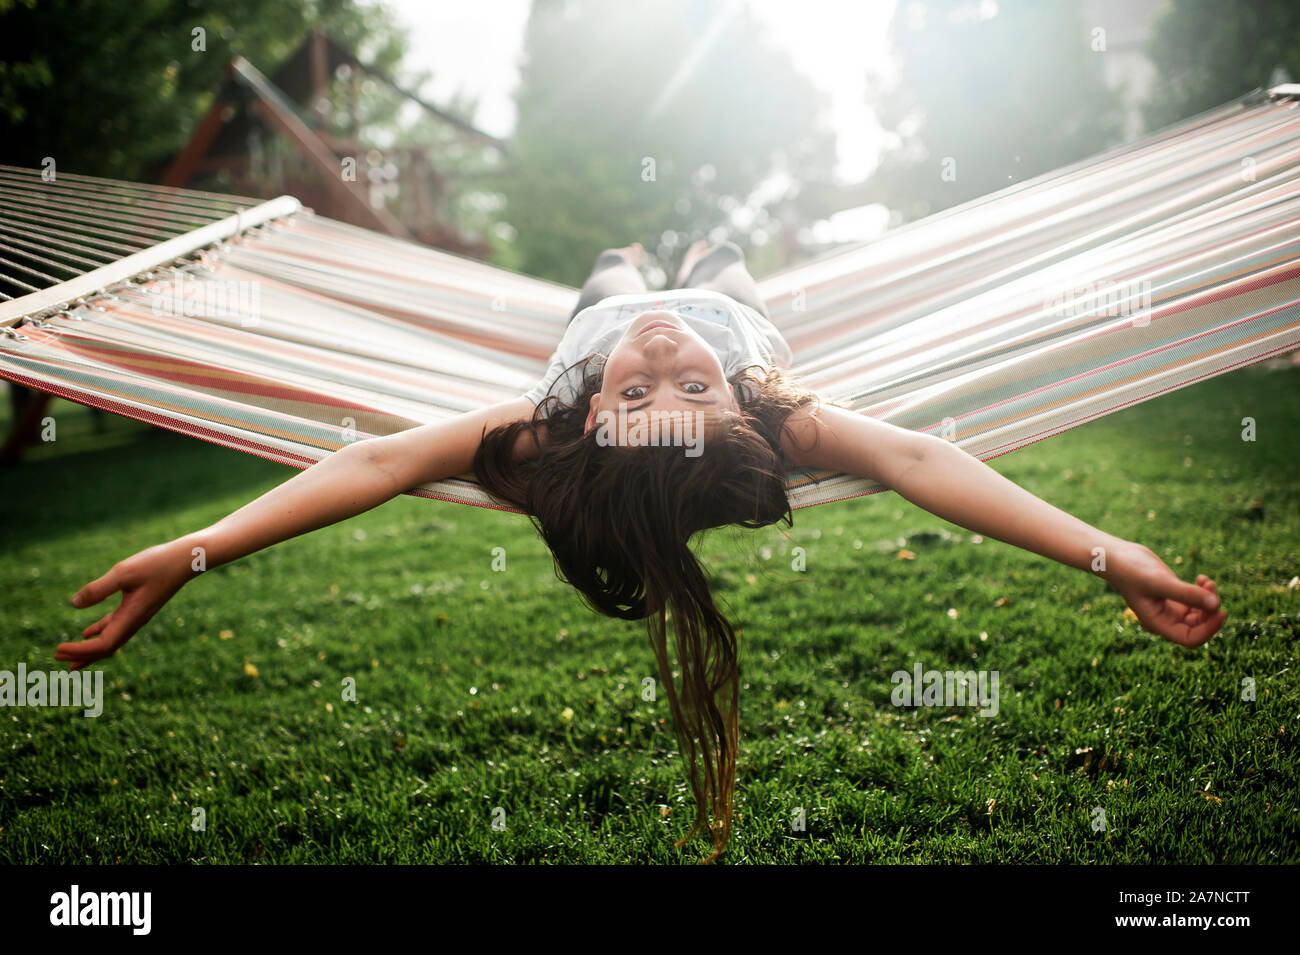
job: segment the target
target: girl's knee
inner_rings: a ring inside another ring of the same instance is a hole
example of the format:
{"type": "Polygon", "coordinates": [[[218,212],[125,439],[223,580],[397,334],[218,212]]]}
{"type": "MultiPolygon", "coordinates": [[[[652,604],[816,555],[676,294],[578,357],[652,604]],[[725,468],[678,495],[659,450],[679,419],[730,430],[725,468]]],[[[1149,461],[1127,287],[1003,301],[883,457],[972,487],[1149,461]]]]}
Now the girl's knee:
{"type": "Polygon", "coordinates": [[[598,255],[595,264],[597,268],[604,268],[621,264],[627,264],[627,260],[620,250],[614,249],[606,249],[598,255]]]}
{"type": "Polygon", "coordinates": [[[727,241],[715,245],[694,264],[687,281],[689,285],[695,286],[714,281],[726,270],[737,265],[744,269],[742,249],[733,242],[727,241]]]}
{"type": "Polygon", "coordinates": [[[736,243],[731,240],[727,240],[717,244],[705,255],[701,261],[713,260],[721,262],[743,261],[744,253],[736,243]]]}

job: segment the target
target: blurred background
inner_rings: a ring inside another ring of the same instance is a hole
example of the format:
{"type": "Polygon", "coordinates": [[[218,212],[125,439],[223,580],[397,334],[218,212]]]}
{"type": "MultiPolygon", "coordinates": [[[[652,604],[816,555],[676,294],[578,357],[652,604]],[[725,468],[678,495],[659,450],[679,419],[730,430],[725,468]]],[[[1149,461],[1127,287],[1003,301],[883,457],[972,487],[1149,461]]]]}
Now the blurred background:
{"type": "Polygon", "coordinates": [[[327,215],[563,283],[579,285],[600,249],[639,240],[651,254],[649,278],[663,282],[694,238],[731,239],[745,248],[755,275],[764,274],[1070,163],[1258,88],[1290,80],[1284,65],[1300,62],[1300,5],[1288,0],[925,0],[661,0],[651,6],[600,0],[184,0],[0,0],[0,162],[34,168],[52,156],[59,170],[266,197],[289,193],[327,215]]]}

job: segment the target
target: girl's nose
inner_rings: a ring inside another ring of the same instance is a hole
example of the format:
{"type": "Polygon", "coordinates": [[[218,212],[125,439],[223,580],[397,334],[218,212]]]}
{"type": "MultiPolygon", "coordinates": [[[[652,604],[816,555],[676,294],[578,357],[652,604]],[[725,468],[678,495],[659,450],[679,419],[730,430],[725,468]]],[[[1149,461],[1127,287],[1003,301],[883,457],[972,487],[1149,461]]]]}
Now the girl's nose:
{"type": "Polygon", "coordinates": [[[678,346],[676,341],[665,334],[659,333],[652,333],[649,339],[642,347],[647,357],[670,356],[676,353],[678,346]]]}

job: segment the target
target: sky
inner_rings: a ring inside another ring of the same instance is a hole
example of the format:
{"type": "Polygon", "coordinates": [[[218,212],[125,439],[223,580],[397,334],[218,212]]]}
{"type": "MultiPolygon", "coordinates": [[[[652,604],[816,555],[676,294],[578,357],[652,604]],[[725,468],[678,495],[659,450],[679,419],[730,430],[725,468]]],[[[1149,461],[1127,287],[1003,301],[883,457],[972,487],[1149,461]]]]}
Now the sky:
{"type": "MultiPolygon", "coordinates": [[[[867,66],[887,59],[887,27],[897,0],[744,0],[767,29],[769,43],[788,50],[796,67],[831,97],[831,108],[827,119],[840,141],[836,176],[846,183],[861,182],[873,170],[881,143],[881,132],[865,102],[865,77],[867,66]]],[[[436,103],[446,102],[458,89],[481,97],[475,124],[497,137],[509,137],[514,125],[513,91],[518,80],[517,63],[531,0],[383,0],[409,30],[408,70],[427,69],[435,75],[422,91],[436,103]]]]}

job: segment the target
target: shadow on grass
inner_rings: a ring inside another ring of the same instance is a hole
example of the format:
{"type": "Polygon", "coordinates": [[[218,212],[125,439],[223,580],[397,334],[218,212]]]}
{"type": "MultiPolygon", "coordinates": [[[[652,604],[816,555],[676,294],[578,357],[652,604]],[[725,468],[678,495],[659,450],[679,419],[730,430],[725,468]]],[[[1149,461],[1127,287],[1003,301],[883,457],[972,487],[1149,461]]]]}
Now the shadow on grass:
{"type": "Polygon", "coordinates": [[[250,500],[296,473],[295,469],[133,420],[110,415],[97,430],[92,414],[82,406],[60,400],[52,410],[58,424],[58,440],[29,447],[18,464],[0,469],[0,495],[7,505],[0,509],[0,539],[34,542],[87,533],[103,526],[165,512],[178,511],[213,500],[228,500],[232,495],[250,500]]]}

